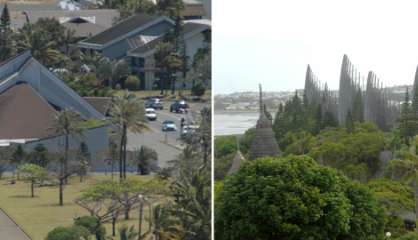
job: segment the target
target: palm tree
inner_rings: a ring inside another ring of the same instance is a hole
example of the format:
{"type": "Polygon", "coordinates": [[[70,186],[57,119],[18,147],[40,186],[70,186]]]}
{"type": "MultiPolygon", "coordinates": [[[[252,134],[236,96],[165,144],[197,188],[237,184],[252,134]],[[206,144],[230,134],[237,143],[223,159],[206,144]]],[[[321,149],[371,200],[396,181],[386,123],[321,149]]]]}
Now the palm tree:
{"type": "Polygon", "coordinates": [[[125,225],[121,225],[123,226],[119,228],[119,232],[120,238],[122,240],[135,240],[137,238],[138,234],[139,233],[135,231],[134,226],[129,227],[125,225]]]}
{"type": "Polygon", "coordinates": [[[60,198],[59,202],[62,207],[63,204],[63,184],[67,183],[67,179],[72,173],[68,172],[68,162],[69,142],[69,138],[73,135],[78,136],[82,136],[84,130],[81,126],[82,119],[80,115],[76,112],[67,109],[56,113],[54,117],[54,123],[53,127],[56,134],[64,136],[65,141],[63,158],[61,162],[61,169],[59,177],[60,183],[60,198]]]}
{"type": "Polygon", "coordinates": [[[154,228],[153,232],[156,240],[169,240],[180,239],[182,232],[181,226],[176,216],[172,215],[174,210],[172,204],[159,204],[155,206],[152,217],[152,221],[154,225],[154,228]]]}
{"type": "Polygon", "coordinates": [[[128,129],[134,133],[141,133],[146,127],[146,119],[144,114],[144,110],[143,103],[135,95],[128,92],[124,92],[122,96],[118,96],[113,98],[112,103],[111,114],[113,123],[119,126],[120,135],[119,154],[119,162],[120,180],[126,179],[126,157],[127,139],[127,135],[128,129]]]}
{"type": "Polygon", "coordinates": [[[35,28],[34,24],[25,24],[19,31],[16,37],[16,48],[17,52],[21,52],[27,50],[31,50],[32,55],[43,64],[47,66],[53,65],[57,62],[64,57],[58,49],[57,44],[54,40],[50,40],[46,33],[35,28]]]}
{"type": "Polygon", "coordinates": [[[158,155],[158,153],[153,149],[146,146],[141,146],[141,148],[136,150],[135,153],[135,158],[138,169],[137,168],[137,173],[143,175],[147,175],[157,167],[158,155]]]}
{"type": "Polygon", "coordinates": [[[128,76],[131,72],[128,62],[124,59],[120,59],[122,60],[116,60],[111,62],[111,70],[110,68],[111,78],[109,84],[109,86],[111,86],[115,85],[123,79],[127,78],[128,76]]]}
{"type": "Polygon", "coordinates": [[[59,135],[64,135],[65,139],[64,159],[63,164],[63,169],[62,173],[65,175],[68,171],[68,159],[69,143],[69,139],[71,135],[78,136],[82,136],[84,131],[84,130],[81,126],[82,121],[81,117],[78,113],[68,109],[61,111],[56,113],[54,117],[54,124],[53,128],[55,129],[55,133],[59,135]]]}

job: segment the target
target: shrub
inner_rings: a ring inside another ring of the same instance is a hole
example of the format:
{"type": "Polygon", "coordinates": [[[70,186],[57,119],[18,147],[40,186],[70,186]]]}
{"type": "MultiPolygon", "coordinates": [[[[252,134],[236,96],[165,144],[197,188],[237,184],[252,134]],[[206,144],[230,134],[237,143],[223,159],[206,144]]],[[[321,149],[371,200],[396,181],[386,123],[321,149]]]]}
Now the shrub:
{"type": "Polygon", "coordinates": [[[192,94],[192,95],[200,97],[203,96],[206,90],[206,88],[203,82],[200,81],[198,82],[193,86],[191,90],[192,94]]]}
{"type": "Polygon", "coordinates": [[[46,238],[46,240],[73,240],[88,239],[90,235],[89,231],[85,228],[80,226],[73,226],[71,227],[58,227],[49,232],[46,238]]]}
{"type": "Polygon", "coordinates": [[[399,240],[418,240],[418,233],[412,232],[407,234],[406,234],[396,239],[399,240]]]}
{"type": "Polygon", "coordinates": [[[126,80],[124,85],[126,89],[131,90],[139,90],[140,83],[140,79],[136,76],[134,75],[130,75],[126,80]]]}
{"type": "Polygon", "coordinates": [[[74,225],[83,227],[89,231],[90,233],[91,234],[98,235],[102,237],[104,237],[106,233],[106,230],[104,226],[100,226],[98,229],[98,225],[99,223],[97,218],[92,216],[84,216],[74,219],[74,225]]]}

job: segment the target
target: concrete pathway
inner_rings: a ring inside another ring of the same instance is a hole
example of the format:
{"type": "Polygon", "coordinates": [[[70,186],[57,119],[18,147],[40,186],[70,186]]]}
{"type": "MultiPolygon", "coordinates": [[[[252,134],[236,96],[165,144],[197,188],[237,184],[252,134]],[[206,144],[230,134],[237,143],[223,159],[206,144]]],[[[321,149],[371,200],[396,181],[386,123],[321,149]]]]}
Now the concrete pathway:
{"type": "Polygon", "coordinates": [[[0,239],[9,240],[31,240],[20,228],[19,226],[15,224],[16,223],[4,213],[2,209],[0,209],[0,239]]]}

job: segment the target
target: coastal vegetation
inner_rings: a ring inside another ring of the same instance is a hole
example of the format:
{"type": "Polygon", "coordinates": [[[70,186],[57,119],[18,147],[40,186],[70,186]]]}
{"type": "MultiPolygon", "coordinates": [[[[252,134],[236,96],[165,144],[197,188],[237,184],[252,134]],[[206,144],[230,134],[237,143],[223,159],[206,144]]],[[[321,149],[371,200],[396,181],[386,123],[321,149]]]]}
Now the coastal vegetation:
{"type": "Polygon", "coordinates": [[[237,151],[241,152],[245,159],[249,159],[250,146],[255,133],[255,128],[248,129],[242,136],[215,136],[215,214],[216,236],[220,239],[253,239],[263,236],[262,239],[272,239],[286,236],[290,239],[306,239],[312,235],[316,239],[385,239],[388,233],[395,239],[415,239],[416,220],[415,209],[418,190],[416,186],[417,140],[417,121],[418,91],[415,91],[411,101],[408,91],[397,121],[389,131],[381,129],[372,123],[366,121],[360,116],[348,114],[345,124],[340,125],[333,115],[323,110],[320,104],[311,103],[297,93],[284,104],[279,105],[273,121],[272,128],[281,151],[280,157],[246,160],[236,173],[228,174],[237,151]],[[327,203],[329,194],[334,196],[333,200],[344,199],[338,205],[340,209],[330,207],[334,204],[327,203]],[[333,226],[333,230],[323,230],[327,227],[333,210],[338,211],[339,216],[329,223],[333,226]],[[356,207],[370,207],[357,212],[356,207]],[[270,216],[269,221],[262,221],[263,216],[270,216]],[[350,210],[344,214],[344,207],[350,210]],[[314,230],[319,226],[323,231],[314,230]],[[337,189],[342,195],[336,194],[337,189]],[[327,210],[321,209],[327,205],[327,210]],[[286,203],[293,203],[286,207],[286,203]],[[321,189],[326,186],[330,188],[321,189]]]}

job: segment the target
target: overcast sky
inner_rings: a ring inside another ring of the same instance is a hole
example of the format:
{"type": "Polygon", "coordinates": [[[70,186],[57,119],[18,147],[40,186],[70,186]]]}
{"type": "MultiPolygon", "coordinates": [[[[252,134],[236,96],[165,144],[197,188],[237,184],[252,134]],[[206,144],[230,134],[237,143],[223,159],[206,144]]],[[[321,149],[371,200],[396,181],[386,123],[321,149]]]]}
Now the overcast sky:
{"type": "Polygon", "coordinates": [[[343,54],[347,54],[350,60],[365,78],[369,70],[373,70],[386,86],[412,84],[418,62],[418,1],[408,1],[360,0],[341,1],[331,0],[327,1],[321,0],[214,0],[213,5],[213,87],[215,94],[253,90],[257,90],[257,84],[262,83],[265,91],[279,91],[303,88],[307,64],[310,64],[315,75],[323,82],[327,82],[331,89],[338,89],[340,71],[343,54]]]}

